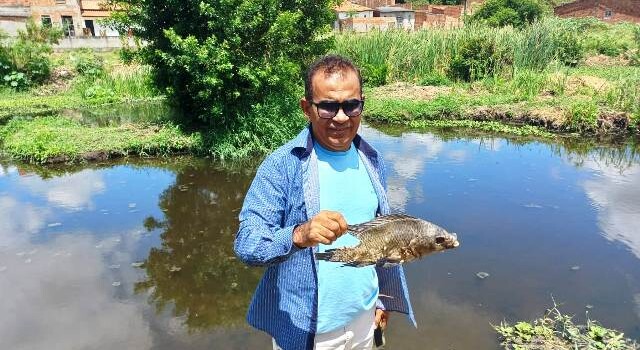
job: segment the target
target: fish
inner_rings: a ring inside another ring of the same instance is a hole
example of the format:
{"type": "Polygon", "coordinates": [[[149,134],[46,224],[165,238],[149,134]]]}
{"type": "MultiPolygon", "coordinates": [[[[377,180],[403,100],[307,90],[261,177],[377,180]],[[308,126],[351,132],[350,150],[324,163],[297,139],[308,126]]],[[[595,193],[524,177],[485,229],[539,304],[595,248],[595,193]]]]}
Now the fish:
{"type": "Polygon", "coordinates": [[[316,259],[333,262],[341,262],[345,266],[360,267],[373,265],[385,267],[389,267],[419,259],[431,253],[457,248],[460,244],[455,233],[450,233],[438,225],[422,219],[403,214],[392,214],[377,217],[370,221],[355,225],[349,225],[347,231],[360,240],[357,246],[337,248],[315,253],[316,259]]]}

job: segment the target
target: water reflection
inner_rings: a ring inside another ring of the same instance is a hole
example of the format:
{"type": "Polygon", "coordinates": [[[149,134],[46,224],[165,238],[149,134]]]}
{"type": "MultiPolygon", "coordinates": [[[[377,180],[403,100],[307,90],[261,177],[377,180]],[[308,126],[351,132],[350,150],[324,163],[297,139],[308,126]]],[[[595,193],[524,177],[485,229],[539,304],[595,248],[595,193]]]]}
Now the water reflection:
{"type": "Polygon", "coordinates": [[[254,289],[262,273],[261,269],[249,268],[237,261],[233,252],[232,242],[238,227],[237,215],[246,191],[253,176],[253,171],[241,170],[233,172],[222,170],[205,163],[183,169],[177,174],[175,183],[160,196],[159,206],[165,213],[164,218],[147,217],[144,224],[148,230],[161,229],[162,247],[152,248],[144,263],[147,279],[136,284],[136,292],[151,291],[151,299],[160,310],[171,304],[174,315],[183,316],[185,324],[192,330],[197,330],[244,325],[247,306],[254,289]]]}
{"type": "Polygon", "coordinates": [[[74,210],[93,209],[94,205],[91,199],[96,195],[104,192],[106,187],[101,175],[91,170],[85,170],[78,172],[57,177],[44,181],[36,176],[23,176],[19,178],[23,186],[28,189],[33,193],[45,197],[53,205],[61,206],[67,209],[74,210]]]}

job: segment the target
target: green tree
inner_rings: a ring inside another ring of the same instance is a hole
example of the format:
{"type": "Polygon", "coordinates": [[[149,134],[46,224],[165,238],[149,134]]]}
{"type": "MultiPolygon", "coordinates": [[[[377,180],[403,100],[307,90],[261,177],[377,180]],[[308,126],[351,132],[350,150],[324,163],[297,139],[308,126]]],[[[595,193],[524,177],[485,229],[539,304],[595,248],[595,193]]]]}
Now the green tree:
{"type": "Polygon", "coordinates": [[[530,24],[544,15],[549,12],[549,7],[538,0],[487,0],[472,16],[470,21],[475,21],[484,22],[493,27],[500,27],[510,25],[514,27],[521,27],[530,24]]]}
{"type": "MultiPolygon", "coordinates": [[[[235,130],[238,121],[257,108],[261,108],[276,95],[286,96],[294,93],[301,83],[301,68],[317,56],[326,52],[332,43],[331,36],[327,35],[334,18],[331,8],[335,0],[108,0],[114,13],[109,23],[121,33],[131,33],[145,42],[137,53],[137,57],[154,68],[153,79],[159,89],[198,120],[215,130],[235,130]]],[[[278,115],[272,117],[281,118],[285,116],[278,115]]]]}

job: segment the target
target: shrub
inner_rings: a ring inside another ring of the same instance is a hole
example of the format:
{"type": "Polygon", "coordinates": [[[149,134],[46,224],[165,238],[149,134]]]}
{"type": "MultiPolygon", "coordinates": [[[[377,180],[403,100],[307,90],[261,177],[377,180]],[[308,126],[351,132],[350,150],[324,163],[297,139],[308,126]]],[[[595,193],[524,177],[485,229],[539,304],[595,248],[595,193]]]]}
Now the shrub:
{"type": "Polygon", "coordinates": [[[470,36],[460,42],[458,50],[451,60],[449,70],[449,74],[452,79],[467,81],[472,81],[492,76],[497,73],[499,68],[509,62],[508,53],[498,46],[495,37],[483,33],[470,36]]]}
{"type": "Polygon", "coordinates": [[[94,77],[102,75],[104,72],[104,59],[96,54],[92,50],[88,49],[82,49],[72,53],[70,59],[74,67],[78,74],[90,76],[94,77]]]}
{"type": "Polygon", "coordinates": [[[514,27],[521,27],[531,23],[540,18],[548,11],[547,7],[537,0],[488,0],[470,17],[471,21],[477,21],[484,22],[493,27],[500,27],[510,25],[514,27]]]}
{"type": "MultiPolygon", "coordinates": [[[[301,81],[301,69],[317,56],[326,52],[332,43],[332,37],[328,35],[334,15],[331,10],[332,0],[309,1],[305,0],[277,0],[265,1],[243,0],[193,0],[175,1],[153,0],[110,0],[109,4],[115,9],[111,23],[121,33],[131,29],[134,35],[148,43],[137,51],[141,61],[153,67],[153,79],[156,86],[197,120],[203,122],[221,132],[228,132],[229,128],[236,125],[236,120],[252,112],[253,108],[264,103],[269,96],[275,93],[292,94],[301,81]]],[[[285,114],[277,118],[287,118],[285,114]]]]}

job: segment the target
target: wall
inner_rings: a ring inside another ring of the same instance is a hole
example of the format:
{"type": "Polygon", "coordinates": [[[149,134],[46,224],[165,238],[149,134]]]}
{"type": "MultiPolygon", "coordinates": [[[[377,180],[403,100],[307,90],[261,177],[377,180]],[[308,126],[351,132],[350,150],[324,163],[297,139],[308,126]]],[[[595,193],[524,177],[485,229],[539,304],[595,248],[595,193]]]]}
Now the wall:
{"type": "Polygon", "coordinates": [[[407,29],[413,30],[415,27],[415,13],[413,12],[388,12],[384,13],[380,13],[380,17],[391,17],[395,18],[399,17],[403,17],[402,26],[402,28],[407,29]]]}
{"type": "MultiPolygon", "coordinates": [[[[58,52],[63,51],[81,48],[90,48],[99,51],[105,51],[122,48],[122,40],[118,37],[75,37],[71,38],[67,37],[60,40],[58,44],[53,46],[54,51],[58,52]]],[[[130,48],[135,46],[133,39],[129,39],[130,48]]]]}
{"type": "Polygon", "coordinates": [[[554,13],[561,17],[594,17],[606,22],[619,22],[624,21],[640,23],[640,0],[578,0],[578,1],[560,6],[554,9],[554,13]],[[605,18],[605,10],[610,9],[613,15],[609,18],[605,18]]]}

